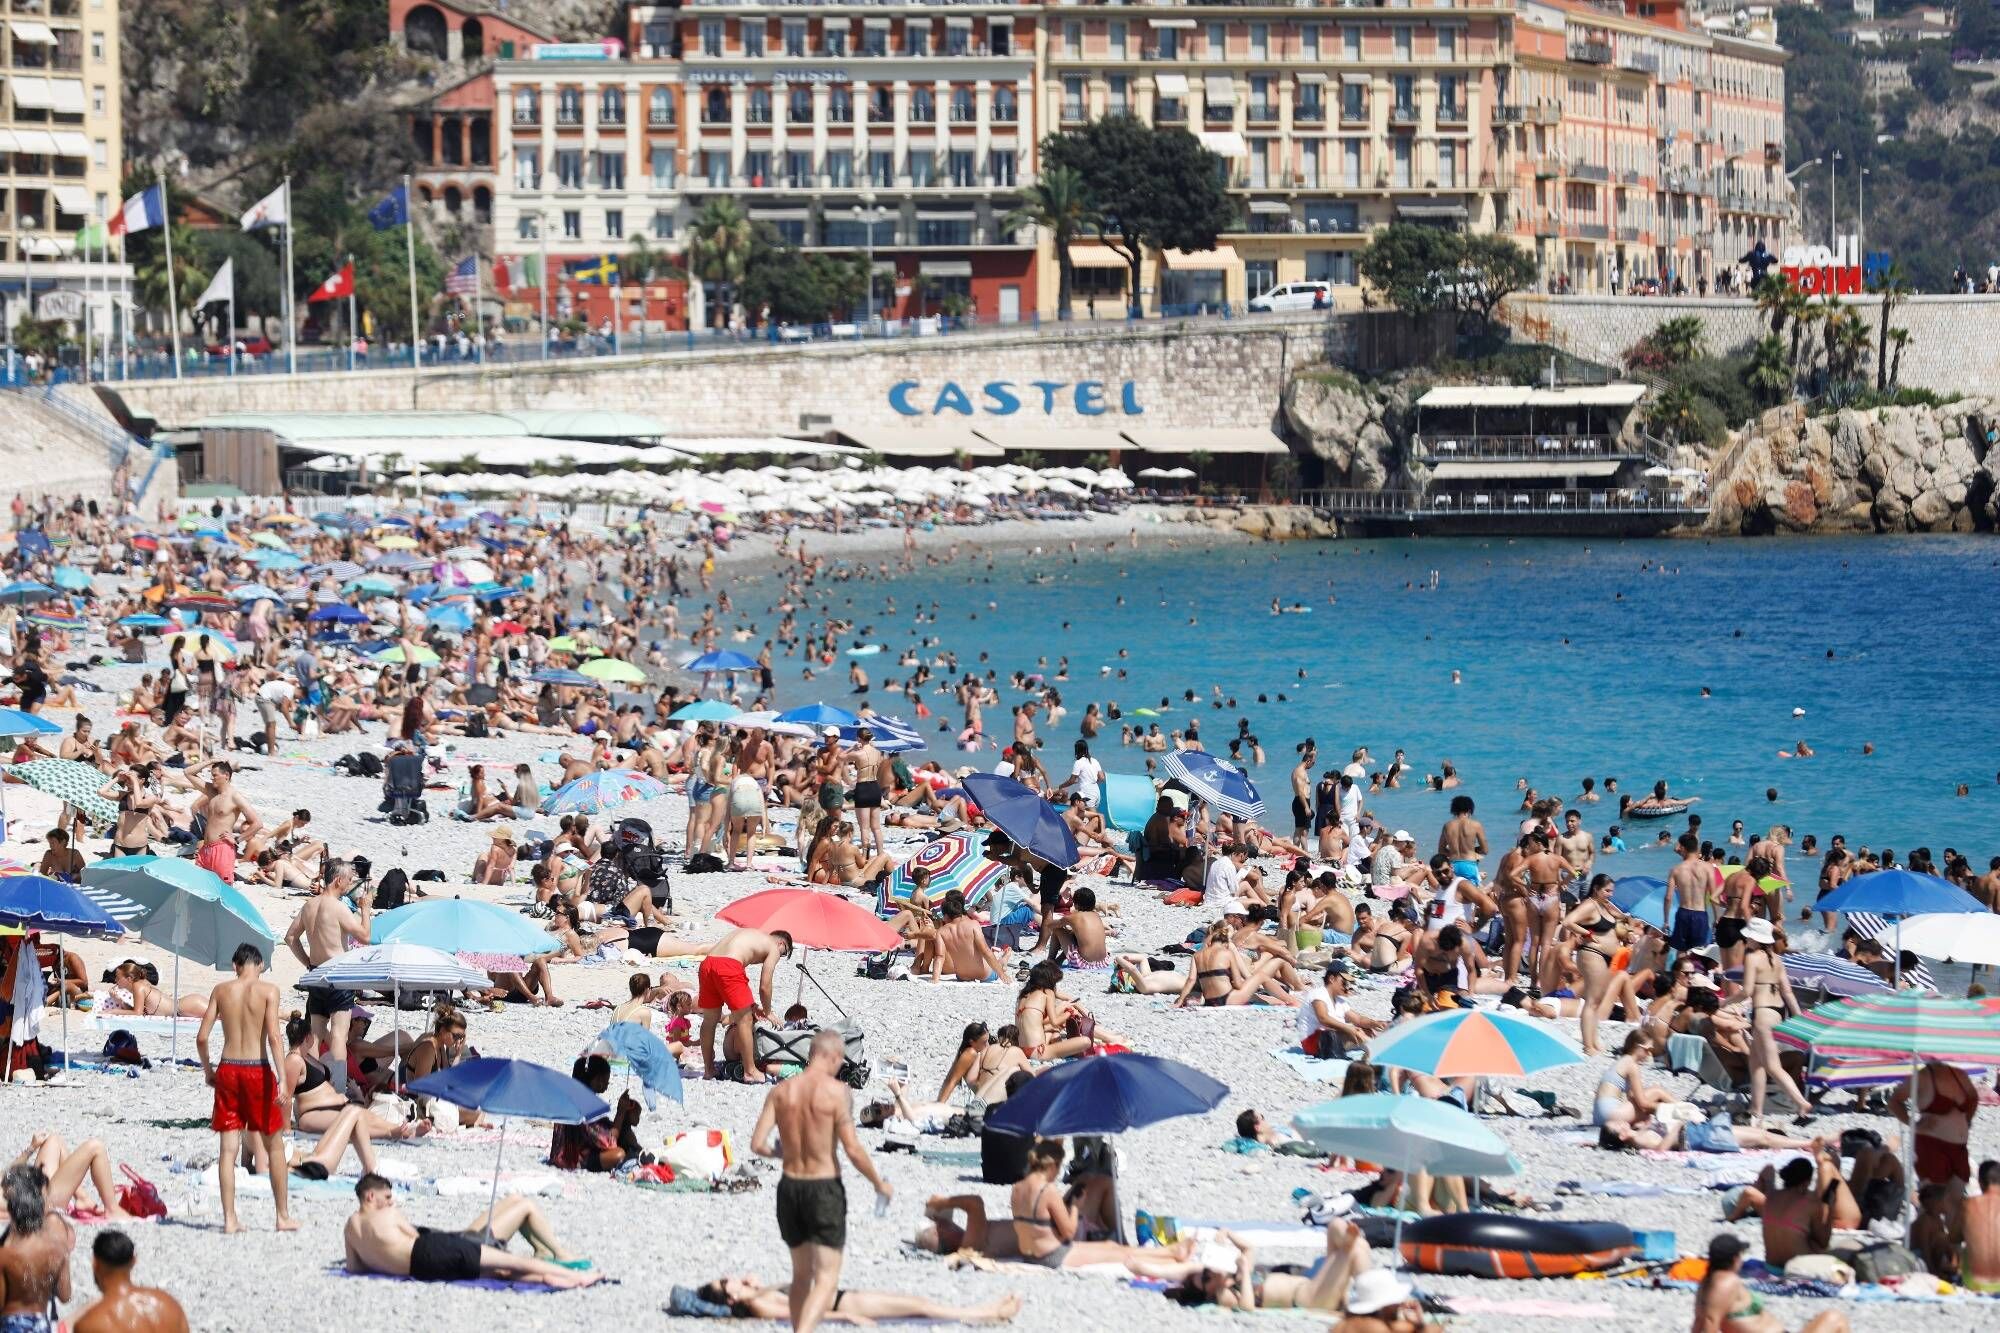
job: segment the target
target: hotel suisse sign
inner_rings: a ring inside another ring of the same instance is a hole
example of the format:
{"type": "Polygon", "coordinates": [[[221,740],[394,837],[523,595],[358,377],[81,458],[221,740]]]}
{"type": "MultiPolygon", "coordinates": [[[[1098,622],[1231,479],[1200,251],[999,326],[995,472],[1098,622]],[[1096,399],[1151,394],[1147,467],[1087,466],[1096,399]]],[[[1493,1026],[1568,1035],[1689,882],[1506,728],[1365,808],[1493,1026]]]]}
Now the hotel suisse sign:
{"type": "Polygon", "coordinates": [[[912,379],[896,382],[886,394],[891,409],[904,416],[966,415],[1005,416],[1024,413],[1052,416],[1068,411],[1088,417],[1116,414],[1131,416],[1143,415],[1135,380],[1114,384],[1103,381],[995,381],[969,386],[950,381],[932,386],[912,379]]]}

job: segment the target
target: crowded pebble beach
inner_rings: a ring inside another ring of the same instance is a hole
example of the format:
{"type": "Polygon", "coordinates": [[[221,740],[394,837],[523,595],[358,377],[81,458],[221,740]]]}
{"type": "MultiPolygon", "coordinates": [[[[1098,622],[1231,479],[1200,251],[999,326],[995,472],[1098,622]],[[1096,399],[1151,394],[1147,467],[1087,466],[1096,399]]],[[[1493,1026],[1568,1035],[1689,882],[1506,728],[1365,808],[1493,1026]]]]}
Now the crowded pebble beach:
{"type": "MultiPolygon", "coordinates": [[[[1962,1004],[1978,980],[1816,900],[1901,875],[1983,935],[2000,885],[1982,854],[1807,852],[1784,824],[1734,839],[1663,785],[1465,806],[1447,769],[1427,825],[1375,818],[1376,799],[1427,777],[1402,766],[1389,699],[1379,734],[1265,739],[1294,784],[1252,781],[1193,735],[1159,749],[1054,734],[1034,643],[1014,661],[961,659],[940,620],[887,609],[901,575],[1005,555],[1010,577],[1140,548],[1235,545],[1139,508],[953,527],[929,516],[839,533],[768,519],[752,532],[698,511],[580,516],[436,497],[293,506],[279,500],[193,501],[167,514],[18,510],[0,613],[12,674],[1,889],[37,874],[79,886],[129,933],[0,938],[10,1016],[6,1191],[21,1259],[0,1258],[6,1315],[60,1267],[69,1322],[127,1279],[113,1231],[131,1240],[130,1283],[165,1291],[193,1329],[261,1329],[326,1312],[342,1326],[560,1328],[783,1316],[795,1259],[844,1233],[835,1318],[1197,1329],[1244,1305],[1351,1332],[1602,1322],[1639,1330],[1994,1328],[2000,1308],[1962,1283],[2000,1282],[2000,1169],[1982,1194],[1979,1164],[2000,1157],[2000,1013],[1931,1010],[1939,1049],[1879,1057],[1875,1082],[1842,1067],[1789,1097],[1810,1056],[1773,1031],[1840,1002],[1962,1004]],[[298,987],[308,968],[391,938],[421,943],[452,900],[492,906],[495,944],[443,950],[474,981],[412,997],[298,987]],[[1409,1099],[1472,1145],[1498,1136],[1488,1168],[1388,1173],[1314,1129],[1365,1097],[1409,1099]],[[1054,1147],[991,1126],[1036,1085],[1142,1059],[1129,1130],[1054,1147]],[[447,1101],[430,1082],[493,1059],[531,1065],[601,1114],[572,1129],[447,1101]],[[1411,1024],[1476,1020],[1533,1073],[1468,1076],[1373,1057],[1411,1024]],[[273,1110],[295,1230],[278,1230],[268,1155],[233,1171],[238,1231],[225,1229],[218,1127],[273,1110]],[[1488,1277],[1430,1271],[1421,1246],[1394,1247],[1398,1217],[1509,1270],[1575,1274],[1488,1277]],[[391,1269],[481,1272],[477,1224],[494,1196],[523,1231],[484,1280],[422,1283],[391,1269]],[[1646,885],[1598,847],[1615,818],[1677,840],[1646,885]],[[741,925],[736,903],[776,890],[833,945],[741,925]],[[191,902],[219,926],[213,954],[168,924],[191,902]],[[813,1183],[816,1153],[847,1180],[837,1226],[813,1183]],[[397,1248],[386,1209],[447,1237],[397,1248]],[[143,1204],[123,1167],[152,1184],[165,1217],[106,1217],[143,1204]],[[1056,1170],[1047,1188],[990,1178],[1009,1162],[1056,1170]],[[928,862],[969,890],[930,893],[928,862]],[[1917,1126],[1891,1113],[1915,1084],[1917,1126]],[[613,1022],[648,1033],[609,1047],[613,1022]],[[995,1220],[983,1247],[967,1210],[995,1220]]],[[[1113,698],[1115,677],[1067,684],[1073,713],[1113,698]]]]}

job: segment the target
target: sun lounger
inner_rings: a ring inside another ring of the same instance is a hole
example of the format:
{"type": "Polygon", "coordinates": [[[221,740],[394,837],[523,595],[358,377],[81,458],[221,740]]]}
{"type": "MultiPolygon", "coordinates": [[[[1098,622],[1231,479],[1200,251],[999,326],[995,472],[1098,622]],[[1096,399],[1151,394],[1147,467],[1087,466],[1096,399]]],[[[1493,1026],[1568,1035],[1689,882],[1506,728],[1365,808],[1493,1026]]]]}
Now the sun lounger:
{"type": "MultiPolygon", "coordinates": [[[[1746,1106],[1749,1093],[1748,1084],[1734,1081],[1718,1055],[1706,1039],[1696,1035],[1676,1034],[1669,1037],[1668,1049],[1669,1069],[1676,1073],[1692,1073],[1707,1087],[1721,1093],[1726,1104],[1734,1107],[1739,1101],[1746,1106]]],[[[1789,1107],[1795,1112],[1805,1110],[1794,1105],[1774,1084],[1767,1094],[1767,1104],[1778,1108],[1789,1107]]]]}

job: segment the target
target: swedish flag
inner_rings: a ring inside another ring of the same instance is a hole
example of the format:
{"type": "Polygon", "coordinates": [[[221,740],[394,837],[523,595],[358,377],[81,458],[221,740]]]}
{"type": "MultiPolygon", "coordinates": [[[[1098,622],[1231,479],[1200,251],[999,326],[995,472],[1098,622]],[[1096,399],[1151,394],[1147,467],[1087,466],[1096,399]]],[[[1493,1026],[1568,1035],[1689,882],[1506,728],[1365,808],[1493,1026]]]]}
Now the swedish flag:
{"type": "Polygon", "coordinates": [[[586,285],[616,285],[619,281],[619,266],[616,256],[603,255],[596,258],[572,261],[565,264],[564,275],[570,281],[586,285]]]}

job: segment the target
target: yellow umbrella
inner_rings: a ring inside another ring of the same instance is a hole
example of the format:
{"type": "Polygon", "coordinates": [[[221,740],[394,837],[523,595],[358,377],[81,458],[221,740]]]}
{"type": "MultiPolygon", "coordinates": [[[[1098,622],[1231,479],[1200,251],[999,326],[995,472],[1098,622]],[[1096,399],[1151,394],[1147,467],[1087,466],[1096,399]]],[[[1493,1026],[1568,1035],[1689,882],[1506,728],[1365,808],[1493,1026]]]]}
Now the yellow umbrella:
{"type": "Polygon", "coordinates": [[[383,537],[377,540],[375,544],[383,550],[413,550],[418,548],[419,543],[414,539],[404,535],[397,534],[383,537]]]}

